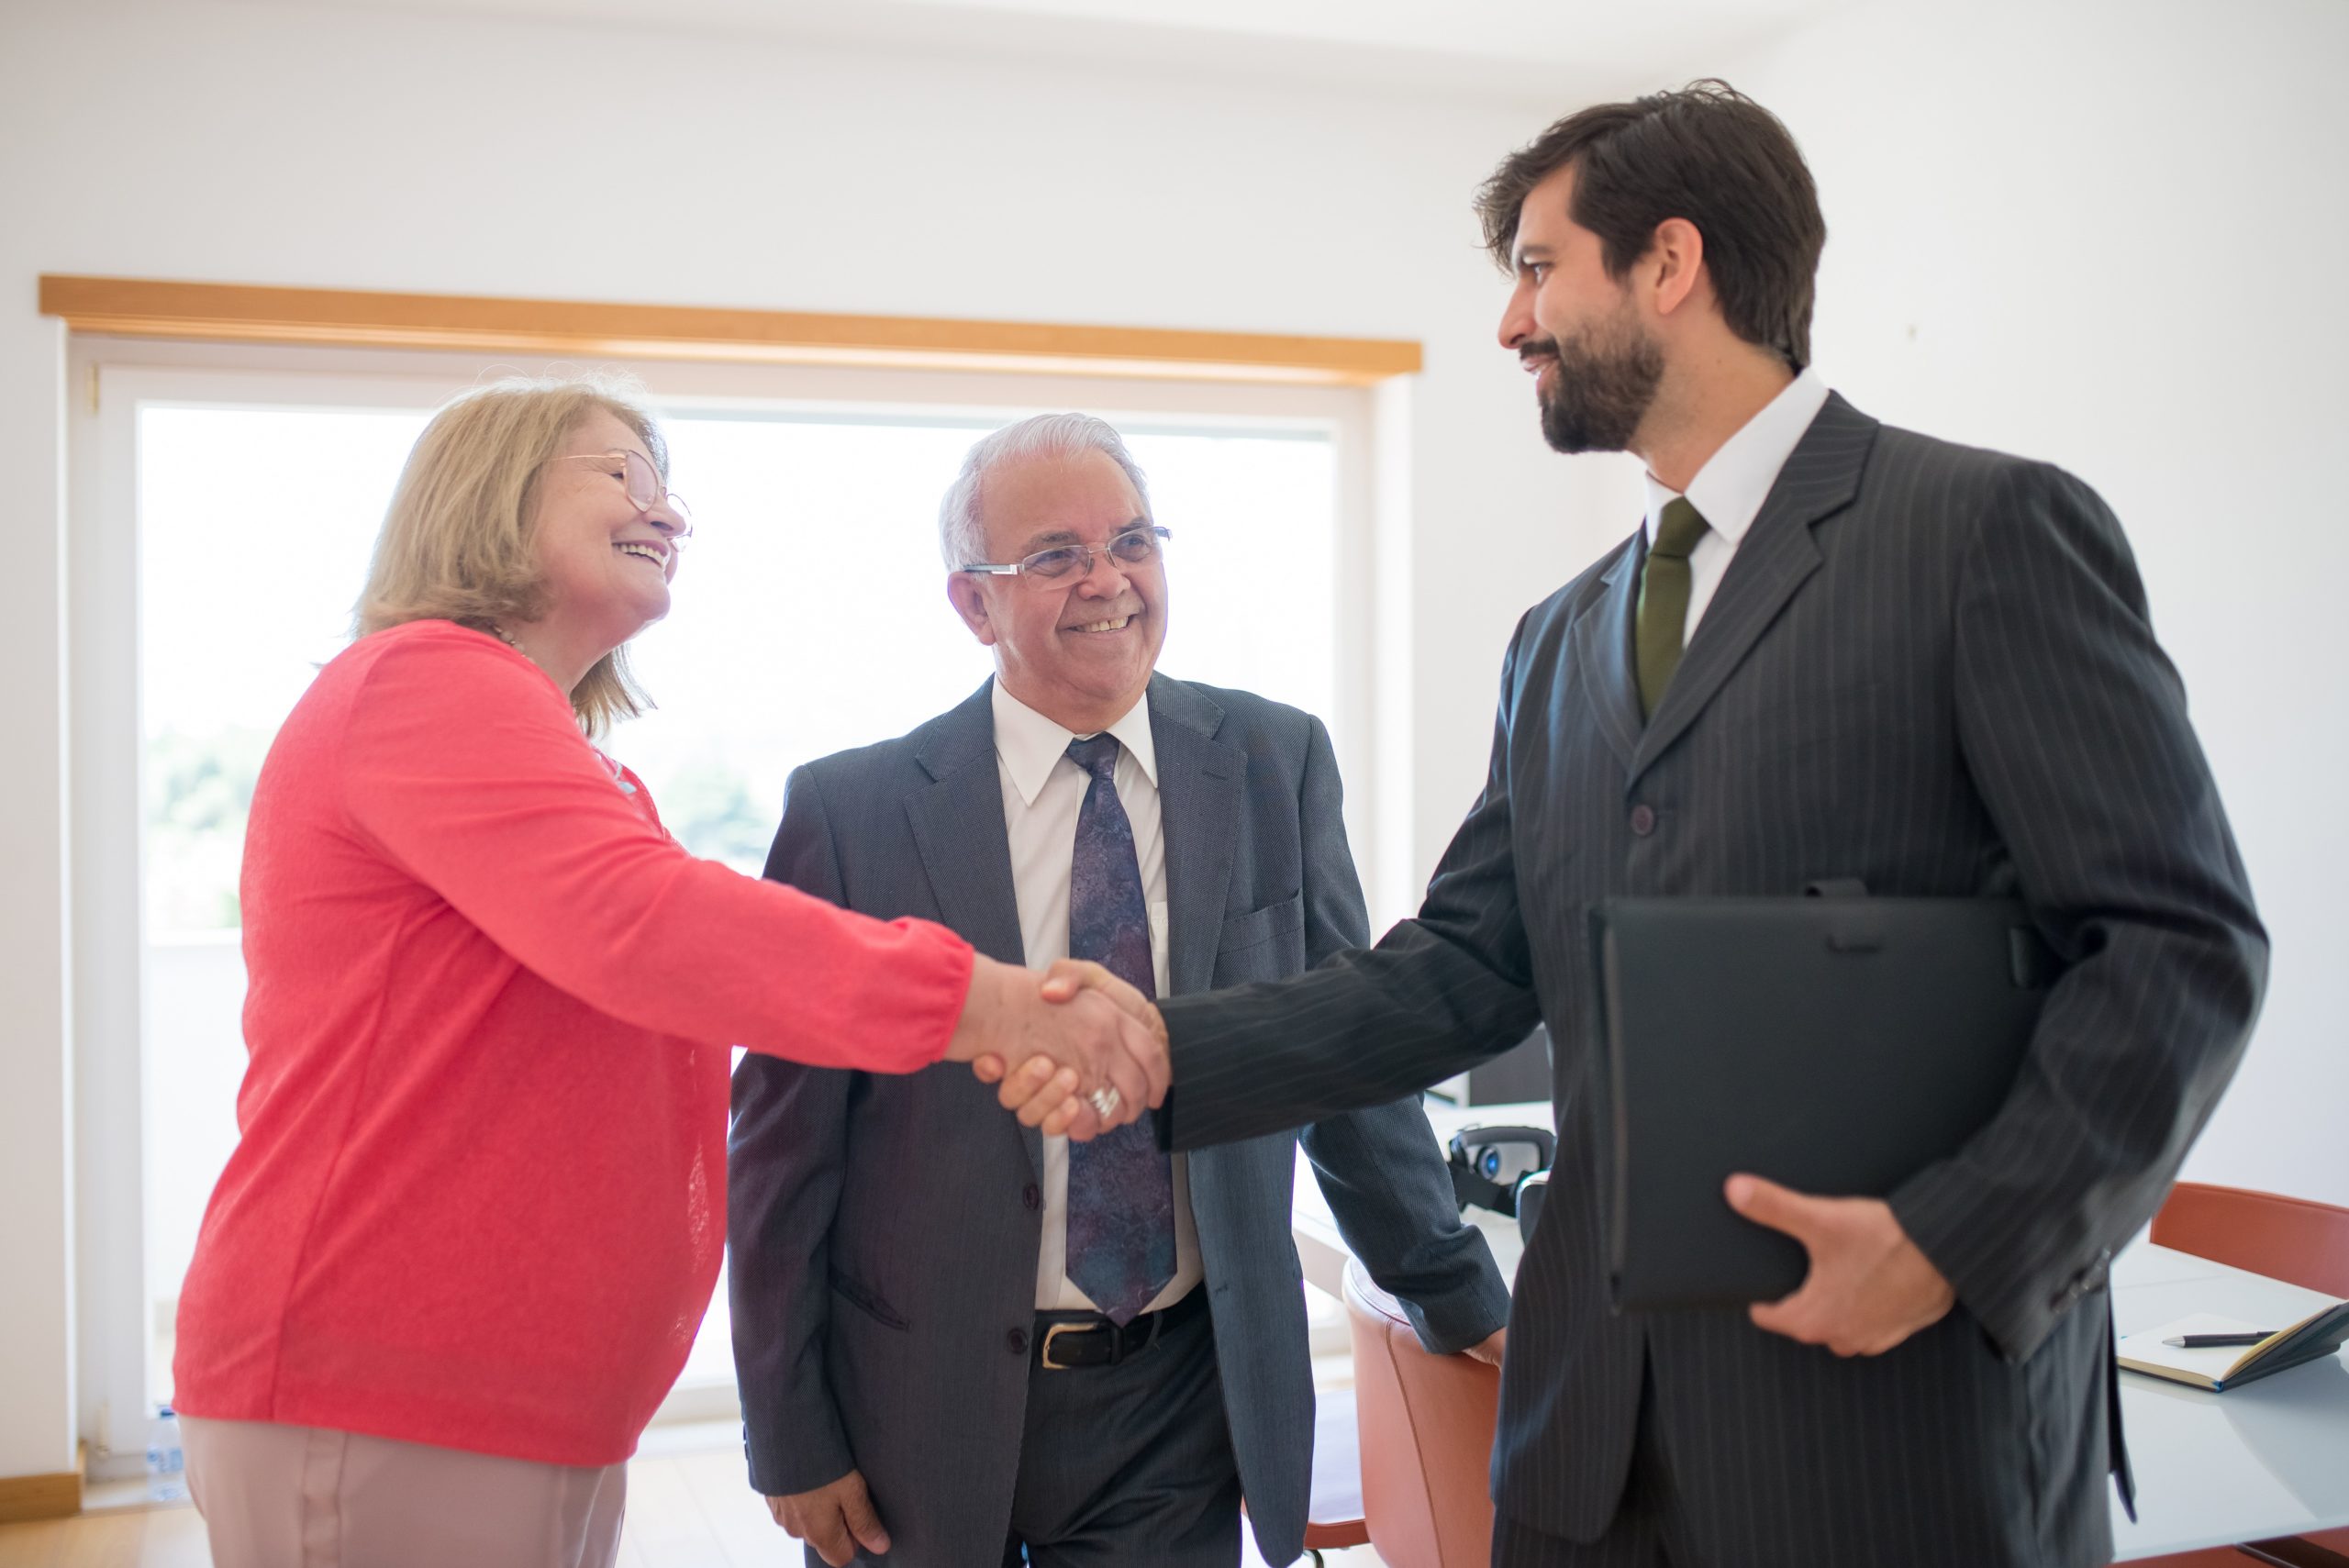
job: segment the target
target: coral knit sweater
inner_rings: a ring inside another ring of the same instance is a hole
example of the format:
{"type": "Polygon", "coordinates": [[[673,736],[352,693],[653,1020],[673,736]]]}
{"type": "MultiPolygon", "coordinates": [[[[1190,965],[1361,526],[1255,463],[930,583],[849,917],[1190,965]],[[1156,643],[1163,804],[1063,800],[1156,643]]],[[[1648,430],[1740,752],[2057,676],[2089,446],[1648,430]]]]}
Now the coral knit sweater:
{"type": "Polygon", "coordinates": [[[548,1462],[598,1466],[624,1461],[682,1366],[710,1296],[725,1236],[724,1143],[730,1045],[818,1065],[904,1073],[941,1059],[968,990],[972,950],[945,929],[913,920],[882,923],[690,856],[662,828],[641,785],[583,739],[564,695],[537,666],[492,638],[443,621],[417,621],[362,639],[324,668],[287,719],[258,778],[241,881],[250,1064],[238,1098],[241,1139],[212,1196],[181,1301],[175,1365],[177,1406],[193,1416],[331,1428],[548,1462]]]}

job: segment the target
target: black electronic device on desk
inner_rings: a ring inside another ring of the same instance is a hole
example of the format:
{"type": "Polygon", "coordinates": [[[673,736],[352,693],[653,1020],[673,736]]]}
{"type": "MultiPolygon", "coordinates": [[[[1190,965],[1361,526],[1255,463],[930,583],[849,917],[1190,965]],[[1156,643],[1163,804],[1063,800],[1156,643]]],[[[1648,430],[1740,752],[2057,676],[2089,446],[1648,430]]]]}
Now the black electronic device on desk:
{"type": "Polygon", "coordinates": [[[1549,1129],[1520,1126],[1469,1127],[1455,1133],[1449,1141],[1447,1160],[1456,1200],[1461,1207],[1481,1207],[1518,1219],[1521,1236],[1530,1238],[1555,1153],[1555,1136],[1549,1129]]]}
{"type": "Polygon", "coordinates": [[[1473,1106],[1550,1100],[1554,1091],[1551,1040],[1546,1027],[1537,1024],[1520,1043],[1468,1069],[1458,1104],[1473,1106]]]}

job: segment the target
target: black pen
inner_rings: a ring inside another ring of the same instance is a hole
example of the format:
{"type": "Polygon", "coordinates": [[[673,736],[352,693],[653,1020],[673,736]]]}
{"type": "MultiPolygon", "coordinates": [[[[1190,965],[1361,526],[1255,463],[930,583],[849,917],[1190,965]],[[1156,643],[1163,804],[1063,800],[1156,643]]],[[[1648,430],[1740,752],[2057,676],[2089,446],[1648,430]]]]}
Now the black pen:
{"type": "Polygon", "coordinates": [[[2255,1344],[2270,1337],[2273,1331],[2253,1330],[2238,1332],[2191,1334],[2169,1338],[2163,1341],[2165,1345],[2177,1348],[2234,1347],[2255,1344]]]}

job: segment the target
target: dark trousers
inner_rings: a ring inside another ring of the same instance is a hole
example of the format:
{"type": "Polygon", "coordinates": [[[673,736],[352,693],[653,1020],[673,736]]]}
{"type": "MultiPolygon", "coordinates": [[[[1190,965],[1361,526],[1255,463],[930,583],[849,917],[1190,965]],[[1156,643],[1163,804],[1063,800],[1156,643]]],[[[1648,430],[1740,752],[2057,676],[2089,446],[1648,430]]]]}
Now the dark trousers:
{"type": "Polygon", "coordinates": [[[1052,1568],[1231,1568],[1240,1561],[1240,1485],[1223,1405],[1210,1318],[1204,1311],[1118,1365],[1061,1370],[1032,1368],[1011,1526],[1002,1562],[1052,1568]]]}
{"type": "Polygon", "coordinates": [[[1597,1540],[1585,1544],[1529,1529],[1502,1515],[1496,1515],[1492,1562],[1495,1568],[1697,1568],[1676,1523],[1677,1498],[1656,1435],[1653,1369],[1644,1373],[1634,1448],[1624,1493],[1605,1532],[1597,1540]]]}

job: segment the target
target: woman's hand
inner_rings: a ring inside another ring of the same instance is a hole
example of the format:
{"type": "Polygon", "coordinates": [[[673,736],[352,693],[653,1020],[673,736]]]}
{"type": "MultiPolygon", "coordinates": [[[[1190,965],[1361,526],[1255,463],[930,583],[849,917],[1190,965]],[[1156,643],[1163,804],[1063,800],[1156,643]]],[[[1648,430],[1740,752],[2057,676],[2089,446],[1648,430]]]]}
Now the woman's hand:
{"type": "Polygon", "coordinates": [[[997,1098],[1027,1125],[1081,1140],[1130,1122],[1163,1100],[1169,1082],[1164,1029],[1149,1001],[1098,965],[1066,960],[1043,975],[977,957],[963,1016],[946,1053],[949,1060],[973,1061],[981,1081],[1004,1084],[997,1098]],[[1022,1062],[1021,1072],[1005,1080],[1002,1064],[1009,1059],[1022,1062]]]}
{"type": "MultiPolygon", "coordinates": [[[[989,1051],[972,1062],[974,1073],[982,1082],[1000,1084],[998,1102],[1015,1112],[1023,1125],[1038,1128],[1048,1136],[1068,1136],[1079,1141],[1139,1117],[1142,1106],[1128,1104],[1121,1090],[1117,1114],[1104,1123],[1080,1091],[1077,1073],[1045,1055],[1030,1056],[1017,1072],[1007,1075],[1004,1058],[989,1051]]],[[[1089,991],[1111,1002],[1135,1024],[1147,1030],[1160,1060],[1163,1062],[1167,1038],[1163,1019],[1149,997],[1097,962],[1063,959],[1051,966],[1038,992],[1050,1005],[1069,1005],[1089,991]]],[[[1155,1078],[1148,1106],[1163,1104],[1166,1083],[1162,1076],[1155,1078]]]]}

